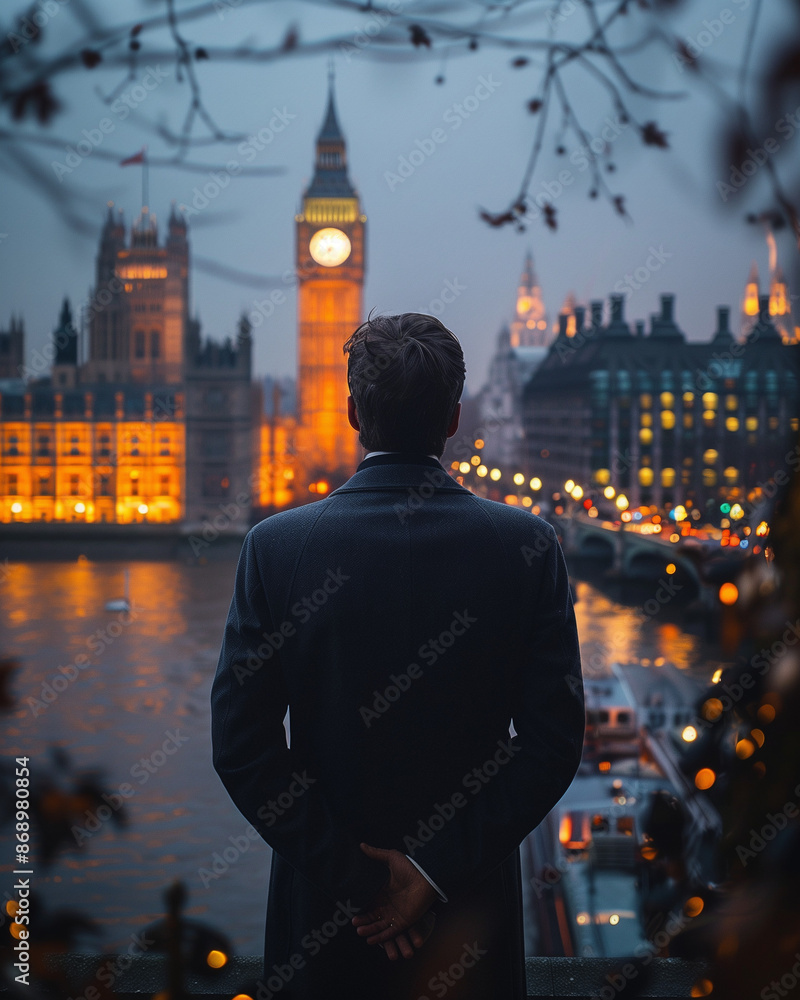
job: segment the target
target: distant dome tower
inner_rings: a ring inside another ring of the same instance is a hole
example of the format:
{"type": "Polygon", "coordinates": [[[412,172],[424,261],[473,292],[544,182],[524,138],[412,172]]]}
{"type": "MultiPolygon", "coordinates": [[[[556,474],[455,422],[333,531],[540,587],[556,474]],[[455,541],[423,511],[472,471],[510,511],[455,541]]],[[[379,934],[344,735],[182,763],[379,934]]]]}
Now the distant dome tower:
{"type": "Polygon", "coordinates": [[[758,320],[760,310],[759,305],[760,287],[758,269],[757,264],[753,261],[746,286],[742,306],[742,313],[740,333],[743,339],[748,336],[758,320]]]}
{"type": "Polygon", "coordinates": [[[781,267],[777,265],[770,286],[770,315],[785,344],[797,344],[798,332],[793,325],[790,302],[787,286],[781,267]]]}
{"type": "Polygon", "coordinates": [[[541,289],[538,284],[533,266],[532,255],[528,250],[518,289],[516,307],[516,316],[510,328],[511,347],[532,346],[546,346],[550,341],[547,316],[543,302],[541,289]]]}

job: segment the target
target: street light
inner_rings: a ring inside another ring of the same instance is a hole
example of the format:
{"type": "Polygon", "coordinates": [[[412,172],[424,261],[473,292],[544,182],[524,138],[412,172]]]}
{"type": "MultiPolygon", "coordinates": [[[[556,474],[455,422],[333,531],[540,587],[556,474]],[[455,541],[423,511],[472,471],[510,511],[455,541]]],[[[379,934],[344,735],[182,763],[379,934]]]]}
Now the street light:
{"type": "Polygon", "coordinates": [[[616,499],[615,503],[617,507],[621,512],[627,509],[629,505],[629,502],[627,498],[624,494],[619,494],[616,499]]]}

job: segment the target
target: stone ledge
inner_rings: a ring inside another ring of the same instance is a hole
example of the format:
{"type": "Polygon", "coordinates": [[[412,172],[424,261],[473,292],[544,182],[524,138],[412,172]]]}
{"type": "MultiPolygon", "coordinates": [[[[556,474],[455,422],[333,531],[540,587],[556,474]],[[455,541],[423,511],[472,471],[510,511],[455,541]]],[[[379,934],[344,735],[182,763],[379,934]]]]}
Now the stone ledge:
{"type": "MultiPolygon", "coordinates": [[[[611,1000],[619,995],[624,983],[620,974],[622,970],[637,987],[636,996],[658,1000],[677,1000],[690,997],[692,984],[704,973],[704,963],[675,959],[654,958],[647,965],[631,963],[624,959],[580,958],[526,958],[527,998],[593,998],[611,1000]]],[[[166,986],[166,956],[159,954],[137,956],[131,961],[128,955],[97,955],[74,953],[51,959],[66,976],[71,987],[70,1000],[99,1000],[102,984],[93,977],[100,963],[118,962],[120,968],[130,961],[130,967],[119,975],[113,983],[117,1000],[149,1000],[166,986]],[[88,988],[94,984],[97,994],[88,988]]],[[[262,975],[262,960],[260,956],[234,957],[226,968],[213,976],[187,978],[188,996],[194,1000],[230,1000],[238,994],[250,995],[255,1000],[266,1000],[270,995],[263,987],[259,998],[257,984],[262,975]]]]}

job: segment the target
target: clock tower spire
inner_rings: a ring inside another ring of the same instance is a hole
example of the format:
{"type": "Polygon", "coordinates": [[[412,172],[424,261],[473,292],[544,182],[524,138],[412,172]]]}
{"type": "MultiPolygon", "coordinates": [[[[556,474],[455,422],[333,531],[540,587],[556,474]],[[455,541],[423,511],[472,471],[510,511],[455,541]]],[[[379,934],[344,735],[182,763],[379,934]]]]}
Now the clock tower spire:
{"type": "Polygon", "coordinates": [[[317,137],[313,179],[303,195],[302,212],[296,216],[296,261],[298,280],[298,410],[297,449],[300,477],[300,495],[310,487],[310,493],[326,493],[354,473],[361,452],[356,432],[350,427],[347,417],[346,360],[342,346],[361,321],[366,216],[362,214],[358,193],[349,180],[345,141],[337,117],[331,69],[325,118],[317,137]]]}

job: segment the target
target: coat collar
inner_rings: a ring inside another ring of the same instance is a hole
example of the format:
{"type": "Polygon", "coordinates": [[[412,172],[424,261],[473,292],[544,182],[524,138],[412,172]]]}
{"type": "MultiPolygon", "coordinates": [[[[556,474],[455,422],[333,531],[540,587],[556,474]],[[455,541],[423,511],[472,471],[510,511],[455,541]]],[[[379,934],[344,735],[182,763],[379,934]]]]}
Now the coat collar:
{"type": "Polygon", "coordinates": [[[423,453],[393,452],[363,460],[354,475],[341,486],[331,492],[329,497],[346,492],[393,488],[411,488],[430,483],[436,490],[445,490],[449,492],[470,493],[453,479],[439,461],[423,453]]]}

